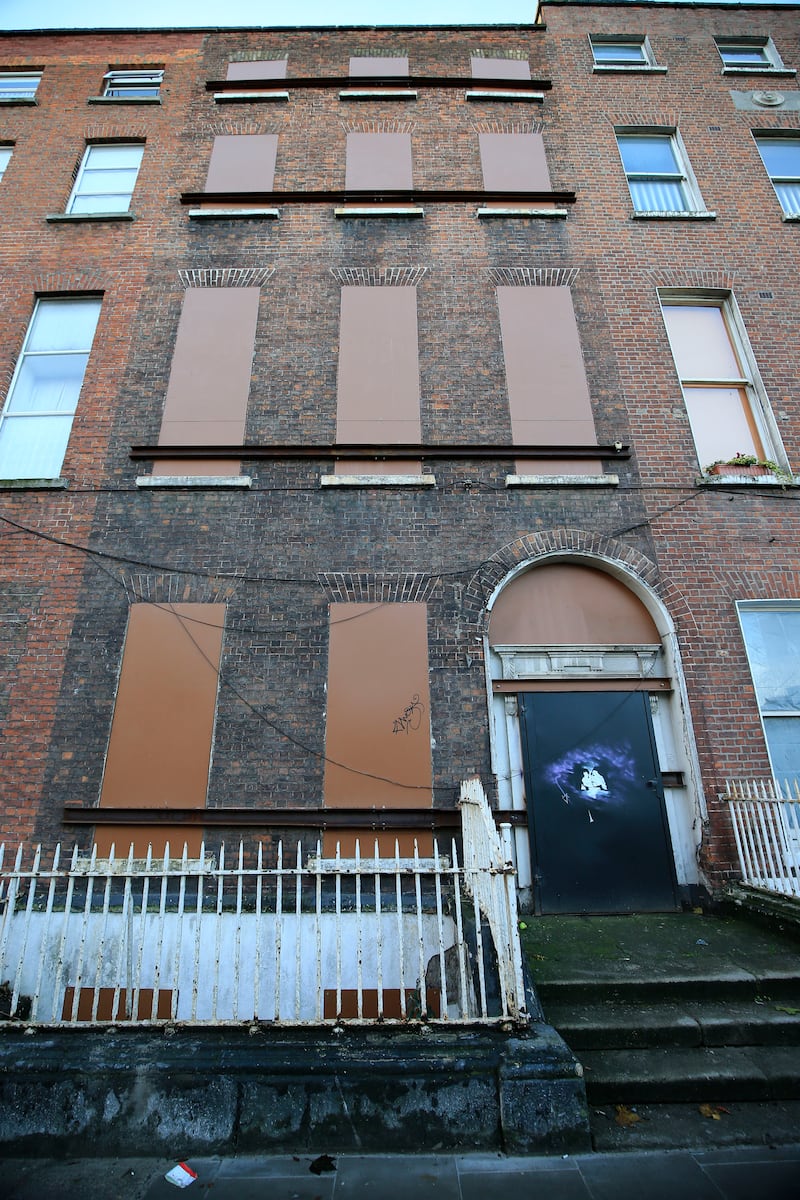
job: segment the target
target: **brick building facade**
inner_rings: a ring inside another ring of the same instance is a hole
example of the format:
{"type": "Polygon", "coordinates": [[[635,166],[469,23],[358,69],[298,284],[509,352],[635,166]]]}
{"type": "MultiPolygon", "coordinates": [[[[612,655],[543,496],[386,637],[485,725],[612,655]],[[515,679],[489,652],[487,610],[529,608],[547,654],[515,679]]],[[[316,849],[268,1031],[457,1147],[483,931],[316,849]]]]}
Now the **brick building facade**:
{"type": "Polygon", "coordinates": [[[5,300],[0,317],[2,546],[0,592],[2,835],[9,841],[164,847],[291,836],[350,854],[356,837],[389,850],[455,827],[459,781],[477,774],[514,834],[522,889],[544,910],[673,907],[700,886],[718,887],[736,867],[724,781],[778,775],[793,761],[798,621],[796,470],[800,446],[797,256],[800,173],[797,9],[555,2],[530,26],[436,29],[269,29],[7,34],[0,45],[0,244],[5,300]],[[750,467],[709,468],[741,455],[769,464],[760,474],[750,467]]]}

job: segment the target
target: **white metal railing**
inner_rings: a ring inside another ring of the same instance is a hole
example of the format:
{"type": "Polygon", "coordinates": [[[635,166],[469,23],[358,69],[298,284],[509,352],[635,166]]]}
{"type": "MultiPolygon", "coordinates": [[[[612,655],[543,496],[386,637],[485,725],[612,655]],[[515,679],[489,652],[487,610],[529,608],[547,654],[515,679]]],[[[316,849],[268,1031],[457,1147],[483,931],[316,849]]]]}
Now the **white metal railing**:
{"type": "Polygon", "coordinates": [[[492,1022],[526,1019],[516,918],[513,868],[501,860],[497,832],[476,848],[471,841],[477,803],[470,794],[464,805],[467,864],[460,867],[455,839],[445,857],[435,844],[432,857],[383,857],[362,855],[357,842],[355,858],[304,856],[299,844],[288,856],[280,842],[268,863],[262,847],[209,855],[147,858],[66,855],[58,847],[47,865],[40,846],[27,867],[22,846],[10,864],[0,848],[0,1018],[48,1025],[133,1022],[320,1024],[345,1020],[492,1022]]]}
{"type": "Polygon", "coordinates": [[[787,781],[782,786],[771,780],[742,780],[726,782],[726,790],[721,797],[729,805],[743,883],[785,895],[800,897],[800,788],[796,779],[791,787],[787,781]]]}

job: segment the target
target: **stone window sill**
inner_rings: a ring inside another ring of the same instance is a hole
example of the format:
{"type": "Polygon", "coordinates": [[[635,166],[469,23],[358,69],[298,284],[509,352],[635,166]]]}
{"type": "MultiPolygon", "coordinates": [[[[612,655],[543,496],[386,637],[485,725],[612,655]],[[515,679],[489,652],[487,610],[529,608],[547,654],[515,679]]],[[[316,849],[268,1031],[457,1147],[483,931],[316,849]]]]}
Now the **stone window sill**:
{"type": "Polygon", "coordinates": [[[752,487],[783,488],[790,486],[795,486],[800,482],[800,478],[792,475],[782,477],[775,475],[759,475],[751,476],[739,474],[731,474],[729,475],[703,475],[697,481],[698,486],[705,486],[714,487],[722,485],[728,487],[732,485],[752,487]]]}
{"type": "Polygon", "coordinates": [[[161,105],[161,100],[160,96],[129,96],[125,97],[103,96],[89,97],[87,103],[91,105],[107,105],[111,104],[132,105],[161,105]]]}
{"type": "Polygon", "coordinates": [[[369,205],[365,206],[346,206],[334,208],[334,215],[338,218],[362,218],[389,217],[420,218],[424,216],[424,208],[414,205],[403,206],[383,205],[369,205]]]}
{"type": "Polygon", "coordinates": [[[470,101],[479,101],[484,100],[510,102],[525,102],[542,104],[544,100],[544,93],[540,92],[511,89],[483,89],[477,88],[465,91],[465,100],[470,101]]]}
{"type": "Polygon", "coordinates": [[[790,214],[784,214],[783,221],[789,223],[796,223],[800,222],[800,213],[792,213],[790,214]]]}
{"type": "Polygon", "coordinates": [[[130,222],[135,219],[134,214],[129,211],[124,213],[92,213],[68,214],[64,213],[54,214],[48,214],[45,219],[49,223],[74,223],[97,222],[130,222]]]}
{"type": "Polygon", "coordinates": [[[159,476],[149,475],[136,477],[136,486],[140,488],[198,488],[247,489],[251,487],[252,481],[251,476],[159,476]]]}
{"type": "Polygon", "coordinates": [[[416,100],[418,96],[417,89],[382,88],[349,88],[339,92],[339,100],[377,99],[402,100],[416,100]]]}
{"type": "Polygon", "coordinates": [[[430,474],[420,475],[370,475],[366,474],[352,475],[344,475],[329,474],[320,476],[320,487],[386,487],[409,486],[436,487],[436,482],[435,476],[430,474]]]}
{"type": "Polygon", "coordinates": [[[635,64],[631,65],[613,64],[595,64],[593,67],[593,73],[602,74],[635,74],[639,75],[656,74],[666,74],[669,69],[665,66],[650,64],[635,64]]]}
{"type": "Polygon", "coordinates": [[[68,487],[68,481],[64,478],[34,478],[32,479],[16,479],[0,480],[0,489],[7,490],[64,489],[68,487]]]}
{"type": "Polygon", "coordinates": [[[189,209],[188,214],[189,218],[195,220],[211,220],[262,219],[278,219],[280,215],[280,209],[271,207],[254,207],[252,208],[238,208],[234,209],[218,208],[209,208],[189,209]]]}
{"type": "Polygon", "coordinates": [[[505,487],[545,487],[549,486],[572,487],[595,487],[599,486],[616,487],[619,483],[619,476],[614,474],[579,475],[507,475],[505,481],[505,487]]]}
{"type": "Polygon", "coordinates": [[[478,208],[476,215],[480,218],[510,217],[525,218],[566,218],[568,214],[565,208],[551,208],[516,206],[504,207],[497,207],[485,206],[478,208]]]}
{"type": "Polygon", "coordinates": [[[36,106],[39,102],[33,97],[17,97],[13,98],[10,97],[6,98],[0,98],[0,106],[6,107],[19,106],[36,106]]]}
{"type": "Polygon", "coordinates": [[[782,68],[761,66],[763,67],[724,67],[722,71],[722,76],[745,76],[749,75],[790,78],[794,78],[797,73],[796,69],[782,68]]]}
{"type": "Polygon", "coordinates": [[[289,91],[271,89],[256,91],[237,91],[214,93],[214,99],[216,103],[241,103],[264,102],[289,102],[289,91]]]}
{"type": "Polygon", "coordinates": [[[632,212],[632,219],[637,220],[715,220],[717,215],[715,211],[703,210],[669,211],[648,211],[642,210],[632,212]]]}

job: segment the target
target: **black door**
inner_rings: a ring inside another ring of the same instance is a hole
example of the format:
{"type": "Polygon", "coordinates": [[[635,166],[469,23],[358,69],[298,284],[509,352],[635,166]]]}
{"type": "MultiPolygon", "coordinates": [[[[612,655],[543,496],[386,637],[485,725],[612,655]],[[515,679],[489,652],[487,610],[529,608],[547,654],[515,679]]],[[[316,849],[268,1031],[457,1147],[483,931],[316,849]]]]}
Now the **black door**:
{"type": "Polygon", "coordinates": [[[639,691],[521,693],[519,699],[529,824],[538,910],[544,913],[664,911],[677,908],[674,866],[647,694],[639,691]]]}

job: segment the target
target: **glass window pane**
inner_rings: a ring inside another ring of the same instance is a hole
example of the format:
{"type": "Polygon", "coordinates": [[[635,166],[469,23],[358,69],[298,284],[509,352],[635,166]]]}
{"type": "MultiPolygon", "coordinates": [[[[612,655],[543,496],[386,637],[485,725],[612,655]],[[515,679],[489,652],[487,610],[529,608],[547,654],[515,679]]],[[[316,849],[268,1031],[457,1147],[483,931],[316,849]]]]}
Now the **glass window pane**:
{"type": "Polygon", "coordinates": [[[0,75],[0,98],[7,99],[21,99],[34,97],[40,80],[40,76],[12,75],[0,75]]]}
{"type": "Polygon", "coordinates": [[[637,180],[629,180],[630,191],[634,207],[638,212],[682,212],[690,210],[684,186],[678,181],[660,180],[641,181],[637,180]]]}
{"type": "Polygon", "coordinates": [[[758,139],[757,144],[763,161],[770,176],[800,178],[800,139],[758,139]]]}
{"type": "Polygon", "coordinates": [[[788,215],[800,214],[800,182],[796,183],[776,183],[774,186],[784,212],[788,215]]]}
{"type": "Polygon", "coordinates": [[[105,146],[90,146],[85,163],[85,170],[126,167],[138,170],[143,154],[143,145],[114,144],[105,146]]]}
{"type": "Polygon", "coordinates": [[[754,685],[760,708],[765,713],[796,712],[800,715],[800,609],[776,608],[759,608],[741,607],[740,613],[754,685]]]}
{"type": "Polygon", "coordinates": [[[35,312],[26,346],[26,352],[34,351],[90,350],[100,310],[101,299],[88,299],[57,301],[40,301],[35,312]]]}
{"type": "Polygon", "coordinates": [[[653,134],[633,135],[625,135],[618,137],[625,171],[629,173],[668,174],[681,174],[670,136],[653,134]]]}
{"type": "Polygon", "coordinates": [[[763,458],[763,450],[753,426],[752,417],[743,389],[688,387],[684,389],[685,404],[692,430],[700,466],[704,468],[717,460],[726,461],[740,453],[763,458]]]}
{"type": "Polygon", "coordinates": [[[662,308],[678,373],[681,379],[718,380],[744,378],[743,373],[733,348],[721,309],[715,306],[683,305],[663,304],[662,308]]]}
{"type": "Polygon", "coordinates": [[[52,355],[38,354],[25,354],[6,411],[16,414],[34,412],[74,412],[77,402],[88,358],[87,354],[52,355]]]}
{"type": "Polygon", "coordinates": [[[618,42],[612,43],[599,43],[593,43],[593,52],[595,61],[602,63],[643,63],[647,62],[643,44],[618,42]]]}
{"type": "Polygon", "coordinates": [[[12,151],[10,147],[0,147],[0,179],[1,179],[7,166],[12,154],[12,151]]]}
{"type": "Polygon", "coordinates": [[[63,416],[31,417],[6,417],[0,427],[0,479],[57,478],[60,472],[69,438],[72,422],[72,414],[63,416]]]}
{"type": "MultiPolygon", "coordinates": [[[[800,780],[800,719],[789,717],[772,717],[763,722],[774,776],[780,784],[787,780],[791,785],[796,780],[800,780]]],[[[787,812],[787,816],[795,814],[787,812]]]]}
{"type": "Polygon", "coordinates": [[[136,169],[122,168],[114,169],[85,170],[81,179],[80,190],[81,195],[113,193],[130,195],[135,185],[137,174],[136,169]]]}
{"type": "Polygon", "coordinates": [[[736,66],[756,65],[761,66],[771,64],[764,46],[726,45],[720,45],[719,49],[725,65],[736,66]]]}

